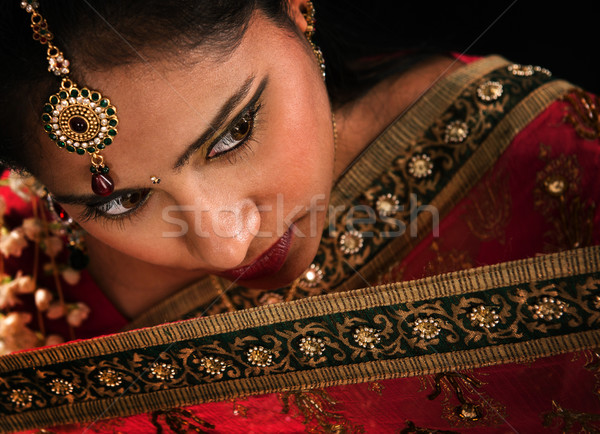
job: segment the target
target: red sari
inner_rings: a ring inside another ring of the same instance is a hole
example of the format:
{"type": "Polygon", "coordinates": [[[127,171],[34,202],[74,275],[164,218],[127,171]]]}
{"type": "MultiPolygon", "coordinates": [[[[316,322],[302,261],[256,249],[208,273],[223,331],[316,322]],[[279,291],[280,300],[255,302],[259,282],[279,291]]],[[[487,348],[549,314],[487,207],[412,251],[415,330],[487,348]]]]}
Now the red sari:
{"type": "Polygon", "coordinates": [[[441,81],[376,140],[333,189],[332,205],[375,207],[378,218],[353,221],[355,232],[348,229],[346,215],[341,213],[325,233],[314,264],[298,285],[271,292],[232,287],[219,279],[206,279],[177,294],[128,324],[86,276],[66,296],[93,304],[92,317],[78,330],[78,342],[0,357],[0,427],[7,431],[45,427],[51,432],[179,432],[479,432],[598,431],[600,424],[600,248],[600,210],[595,206],[600,194],[596,173],[600,163],[600,123],[598,99],[554,78],[544,68],[514,65],[498,57],[474,61],[441,81]],[[114,333],[125,326],[129,331],[93,339],[97,335],[114,333]]]}

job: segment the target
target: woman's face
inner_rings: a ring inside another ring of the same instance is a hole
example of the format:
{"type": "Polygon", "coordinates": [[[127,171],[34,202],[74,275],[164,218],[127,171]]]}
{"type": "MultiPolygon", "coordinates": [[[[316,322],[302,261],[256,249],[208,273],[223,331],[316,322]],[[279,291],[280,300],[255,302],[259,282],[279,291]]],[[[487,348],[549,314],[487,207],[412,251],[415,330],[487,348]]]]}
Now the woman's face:
{"type": "MultiPolygon", "coordinates": [[[[104,72],[89,72],[80,84],[99,90],[118,108],[119,132],[113,144],[102,153],[115,183],[115,193],[105,198],[91,194],[90,158],[68,153],[56,147],[47,137],[40,135],[42,155],[38,176],[66,210],[97,242],[137,260],[175,270],[221,274],[250,286],[269,288],[281,286],[296,278],[311,263],[319,243],[332,181],[334,149],[329,101],[316,61],[304,41],[258,15],[253,18],[240,45],[226,57],[211,56],[210,50],[191,53],[185,63],[166,57],[164,62],[142,63],[120,67],[104,72]],[[262,255],[261,266],[230,272],[251,264],[262,255]],[[160,178],[160,184],[152,184],[152,177],[160,178]]],[[[85,68],[74,60],[72,69],[85,68]]]]}

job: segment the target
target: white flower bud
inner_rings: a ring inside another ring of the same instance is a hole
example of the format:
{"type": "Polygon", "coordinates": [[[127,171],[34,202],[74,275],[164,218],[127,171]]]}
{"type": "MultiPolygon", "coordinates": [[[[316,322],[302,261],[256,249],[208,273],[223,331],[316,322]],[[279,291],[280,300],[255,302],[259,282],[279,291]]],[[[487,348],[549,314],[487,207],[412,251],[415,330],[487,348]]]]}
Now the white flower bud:
{"type": "Polygon", "coordinates": [[[66,282],[70,285],[72,286],[76,285],[79,281],[81,277],[81,273],[78,271],[72,268],[68,267],[62,271],[62,276],[65,281],[66,282]]]}
{"type": "Polygon", "coordinates": [[[17,296],[17,285],[14,284],[14,280],[0,285],[0,309],[6,309],[14,306],[20,302],[17,296]]]}
{"type": "Polygon", "coordinates": [[[23,220],[22,227],[26,238],[32,241],[39,241],[42,230],[42,224],[40,219],[34,218],[28,218],[23,220]]]}
{"type": "Polygon", "coordinates": [[[20,257],[23,249],[27,246],[27,241],[24,232],[22,228],[16,228],[7,235],[2,235],[0,242],[0,252],[6,257],[12,256],[16,257],[20,257]]]}
{"type": "Polygon", "coordinates": [[[75,327],[79,327],[84,320],[88,317],[91,310],[85,303],[78,302],[75,307],[71,309],[67,315],[67,321],[71,326],[75,327]]]}
{"type": "Polygon", "coordinates": [[[63,248],[63,243],[62,239],[56,236],[50,236],[44,240],[44,250],[47,255],[52,258],[57,256],[57,254],[61,252],[63,248]]]}
{"type": "Polygon", "coordinates": [[[38,309],[42,312],[48,310],[52,301],[53,297],[52,293],[48,290],[43,288],[39,288],[35,293],[35,302],[38,309]]]}
{"type": "Polygon", "coordinates": [[[25,325],[31,321],[31,314],[20,312],[12,312],[4,317],[0,316],[0,338],[3,342],[3,346],[2,350],[5,354],[16,351],[33,348],[39,345],[39,339],[35,332],[30,329],[25,325]]]}
{"type": "Polygon", "coordinates": [[[57,301],[51,303],[48,309],[46,314],[47,318],[52,320],[60,318],[64,316],[66,312],[65,305],[57,301]]]}
{"type": "Polygon", "coordinates": [[[17,291],[19,294],[23,294],[34,293],[36,285],[31,276],[19,276],[14,279],[14,282],[17,286],[17,291]]]}
{"type": "Polygon", "coordinates": [[[48,346],[53,345],[57,345],[65,342],[64,338],[63,337],[59,335],[54,334],[52,335],[48,335],[46,338],[45,345],[48,346]]]}

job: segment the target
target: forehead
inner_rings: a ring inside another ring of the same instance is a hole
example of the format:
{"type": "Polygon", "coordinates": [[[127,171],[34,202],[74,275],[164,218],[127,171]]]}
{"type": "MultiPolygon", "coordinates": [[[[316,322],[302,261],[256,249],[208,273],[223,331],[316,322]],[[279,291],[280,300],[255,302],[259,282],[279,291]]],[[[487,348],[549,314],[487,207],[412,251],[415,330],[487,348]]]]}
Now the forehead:
{"type": "MultiPolygon", "coordinates": [[[[266,25],[261,17],[255,17],[251,23],[240,44],[228,53],[211,53],[208,46],[192,52],[183,52],[151,62],[143,62],[117,67],[107,71],[87,72],[78,84],[101,92],[116,107],[119,120],[118,133],[112,145],[102,152],[117,185],[145,175],[137,172],[151,170],[153,161],[159,166],[167,158],[175,161],[177,156],[172,149],[181,150],[196,140],[201,133],[208,128],[210,121],[226,100],[253,75],[259,77],[267,71],[272,57],[272,50],[278,38],[289,39],[289,36],[282,36],[276,27],[266,25]]],[[[52,191],[58,194],[89,193],[89,172],[90,158],[69,153],[58,148],[40,131],[40,147],[39,173],[41,181],[52,191]],[[65,185],[64,179],[70,179],[69,185],[65,185]]]]}

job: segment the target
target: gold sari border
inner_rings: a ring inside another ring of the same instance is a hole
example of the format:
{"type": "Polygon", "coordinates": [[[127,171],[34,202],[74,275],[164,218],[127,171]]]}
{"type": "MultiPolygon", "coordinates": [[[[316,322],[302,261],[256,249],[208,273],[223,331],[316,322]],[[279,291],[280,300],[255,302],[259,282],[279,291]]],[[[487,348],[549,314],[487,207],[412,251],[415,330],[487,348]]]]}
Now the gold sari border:
{"type": "Polygon", "coordinates": [[[0,429],[4,431],[26,429],[36,426],[49,426],[72,423],[89,424],[86,428],[93,429],[93,424],[100,420],[146,413],[172,407],[182,407],[231,399],[241,399],[254,395],[347,385],[398,378],[402,378],[490,366],[506,363],[520,363],[529,362],[538,358],[564,354],[570,352],[597,348],[600,342],[600,330],[591,330],[570,335],[545,338],[513,344],[481,348],[474,350],[426,355],[416,357],[374,361],[352,365],[322,368],[304,371],[235,380],[219,383],[211,383],[185,388],[158,391],[135,396],[122,396],[115,398],[85,402],[74,405],[57,407],[16,415],[0,420],[0,429]]]}
{"type": "Polygon", "coordinates": [[[511,63],[502,57],[493,55],[466,65],[455,72],[435,82],[427,93],[402,114],[385,130],[381,134],[344,176],[338,180],[331,194],[330,203],[335,207],[343,205],[346,201],[360,195],[382,171],[387,170],[391,161],[398,157],[400,147],[406,150],[410,148],[422,132],[428,128],[432,122],[448,109],[455,99],[463,93],[465,89],[485,75],[503,66],[507,66],[511,63]]]}
{"type": "Polygon", "coordinates": [[[436,297],[461,295],[540,280],[550,280],[574,275],[594,273],[600,271],[600,245],[563,252],[439,275],[413,281],[401,282],[339,293],[318,296],[286,303],[267,305],[241,311],[182,321],[81,341],[50,347],[10,354],[0,357],[0,374],[26,368],[33,368],[90,357],[173,343],[177,341],[192,339],[309,318],[411,302],[427,300],[436,297]]]}
{"type": "MultiPolygon", "coordinates": [[[[561,80],[555,80],[544,84],[528,95],[512,110],[502,119],[473,155],[459,170],[431,202],[432,206],[439,210],[440,217],[445,216],[477,183],[486,172],[491,169],[501,154],[505,151],[522,129],[543,112],[551,104],[561,97],[574,86],[568,82],[561,80]]],[[[386,245],[379,253],[360,269],[360,274],[349,278],[335,290],[341,291],[362,286],[364,279],[370,280],[375,279],[377,271],[397,258],[402,258],[431,232],[428,228],[432,228],[432,215],[426,212],[418,215],[416,219],[418,237],[410,237],[408,229],[402,236],[386,245]]]]}

